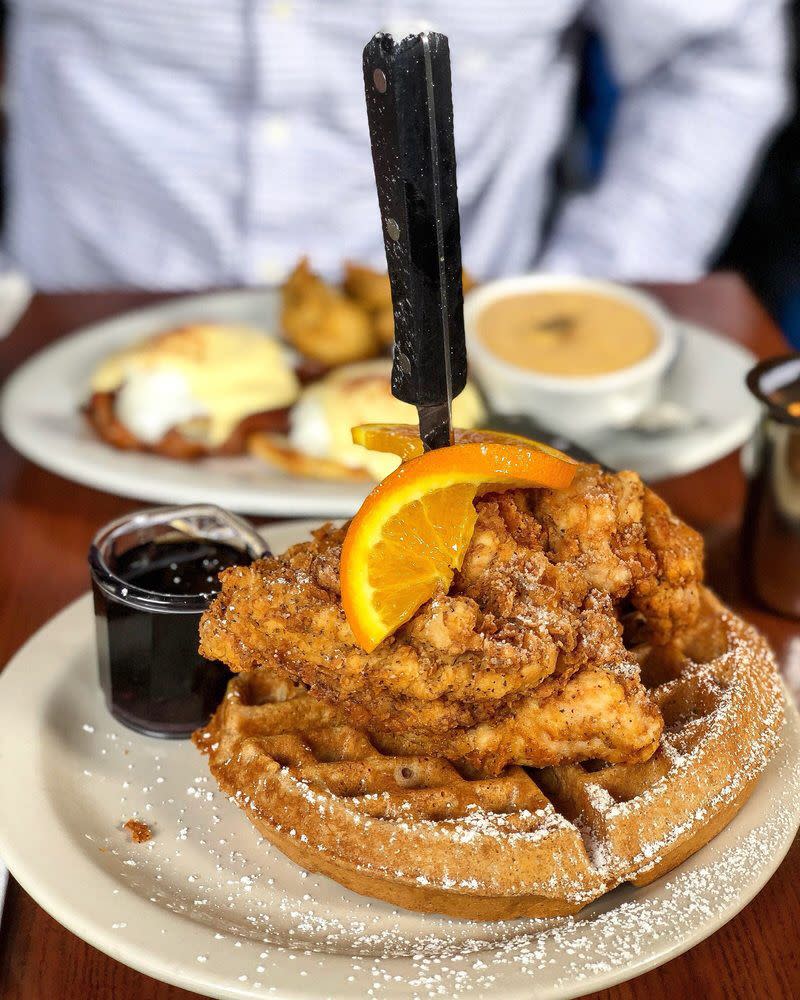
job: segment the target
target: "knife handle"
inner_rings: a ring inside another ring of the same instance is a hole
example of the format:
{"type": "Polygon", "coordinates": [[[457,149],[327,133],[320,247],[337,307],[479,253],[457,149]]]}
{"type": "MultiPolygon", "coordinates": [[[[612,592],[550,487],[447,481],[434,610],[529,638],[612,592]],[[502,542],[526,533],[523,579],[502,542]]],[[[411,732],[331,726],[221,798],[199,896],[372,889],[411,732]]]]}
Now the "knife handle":
{"type": "Polygon", "coordinates": [[[393,303],[395,336],[392,390],[395,397],[418,406],[438,405],[459,394],[466,384],[467,368],[464,332],[462,275],[449,50],[447,37],[437,33],[424,33],[396,43],[390,35],[379,33],[365,47],[363,61],[366,99],[376,181],[393,303]]]}

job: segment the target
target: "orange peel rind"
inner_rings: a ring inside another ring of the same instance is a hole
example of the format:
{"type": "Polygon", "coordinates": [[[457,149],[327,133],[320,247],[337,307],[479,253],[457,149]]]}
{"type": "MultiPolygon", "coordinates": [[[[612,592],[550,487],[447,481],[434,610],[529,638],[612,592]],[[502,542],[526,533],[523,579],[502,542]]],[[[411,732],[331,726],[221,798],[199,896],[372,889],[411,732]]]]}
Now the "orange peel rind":
{"type": "MultiPolygon", "coordinates": [[[[559,489],[569,486],[577,468],[575,461],[554,449],[511,435],[503,435],[504,440],[473,440],[409,458],[371,492],[351,522],[343,545],[340,570],[343,607],[355,639],[368,652],[410,619],[425,601],[449,588],[454,572],[460,567],[473,532],[476,517],[473,500],[482,493],[508,489],[540,487],[559,489]]],[[[392,440],[405,440],[405,430],[392,436],[392,440]]]]}

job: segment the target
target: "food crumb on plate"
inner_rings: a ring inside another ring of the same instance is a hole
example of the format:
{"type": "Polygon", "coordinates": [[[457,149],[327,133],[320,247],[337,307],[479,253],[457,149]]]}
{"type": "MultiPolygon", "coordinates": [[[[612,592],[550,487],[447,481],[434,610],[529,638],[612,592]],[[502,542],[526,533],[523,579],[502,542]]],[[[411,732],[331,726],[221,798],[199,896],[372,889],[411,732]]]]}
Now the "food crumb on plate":
{"type": "Polygon", "coordinates": [[[131,836],[132,841],[137,844],[144,843],[152,839],[152,832],[151,828],[147,823],[133,819],[129,819],[123,825],[123,829],[128,830],[131,836]]]}

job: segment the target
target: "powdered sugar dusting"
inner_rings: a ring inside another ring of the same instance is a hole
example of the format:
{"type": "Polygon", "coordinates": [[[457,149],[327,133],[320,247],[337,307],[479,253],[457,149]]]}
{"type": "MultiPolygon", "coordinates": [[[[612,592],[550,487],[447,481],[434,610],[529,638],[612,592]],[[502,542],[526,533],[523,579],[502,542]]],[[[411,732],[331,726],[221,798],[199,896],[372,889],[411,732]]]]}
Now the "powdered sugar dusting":
{"type": "MultiPolygon", "coordinates": [[[[205,775],[184,778],[187,766],[197,762],[188,746],[169,747],[170,767],[148,751],[154,744],[120,735],[116,747],[100,735],[128,777],[119,782],[121,810],[140,812],[148,800],[163,832],[157,840],[135,847],[111,826],[104,838],[88,834],[104,867],[112,869],[119,884],[154,903],[152,921],[159,922],[158,909],[179,913],[197,924],[197,936],[184,958],[200,974],[222,972],[253,995],[267,995],[277,976],[290,974],[296,987],[308,980],[308,996],[321,996],[335,974],[352,996],[424,998],[474,996],[509,988],[526,996],[545,975],[549,982],[557,969],[555,987],[589,988],[596,977],[633,969],[659,946],[670,947],[690,929],[714,920],[737,904],[745,882],[766,876],[797,823],[800,782],[796,733],[791,755],[782,752],[770,770],[770,788],[780,790],[766,816],[741,835],[719,838],[694,859],[647,890],[623,886],[574,917],[481,924],[409,913],[347,892],[322,877],[302,872],[261,838],[219,792],[206,788],[205,775]],[[176,756],[183,774],[167,781],[164,797],[154,797],[155,777],[174,768],[176,756]]],[[[459,836],[467,836],[497,819],[475,813],[458,823],[459,836]]],[[[115,934],[125,935],[133,929],[120,895],[115,934]]]]}
{"type": "Polygon", "coordinates": [[[298,730],[298,719],[312,718],[317,706],[300,688],[287,696],[294,706],[288,717],[273,693],[274,682],[263,672],[241,675],[232,683],[223,706],[204,738],[213,775],[268,835],[295,842],[303,864],[314,867],[320,854],[353,873],[412,886],[496,898],[537,896],[582,906],[621,883],[670,863],[670,851],[725,810],[734,806],[775,752],[782,717],[780,691],[771,655],[762,640],[732,616],[722,617],[727,650],[708,662],[685,664],[678,676],[655,687],[651,694],[663,710],[666,727],[660,750],[649,762],[637,767],[562,765],[548,772],[509,771],[499,778],[468,782],[447,764],[432,761],[430,783],[414,759],[408,757],[410,785],[392,776],[403,759],[379,754],[363,733],[342,725],[327,728],[325,756],[316,757],[316,735],[298,730]],[[350,844],[340,861],[340,843],[350,844]],[[454,811],[440,812],[446,800],[454,811]]]}
{"type": "MultiPolygon", "coordinates": [[[[622,886],[573,917],[484,924],[411,913],[348,892],[321,876],[302,872],[262,838],[214,785],[195,750],[185,743],[162,743],[132,734],[111,722],[98,698],[88,712],[85,691],[93,691],[91,657],[77,657],[87,665],[59,689],[58,713],[51,725],[61,752],[50,757],[52,788],[63,788],[70,802],[60,812],[65,831],[110,881],[93,883],[106,897],[103,926],[122,953],[129,943],[171,969],[182,968],[213,992],[234,989],[243,997],[306,990],[308,996],[395,997],[528,996],[541,989],[588,993],[602,976],[635,974],[636,963],[681,946],[689,934],[702,935],[739,908],[743,897],[765,881],[800,820],[800,730],[794,715],[785,731],[785,744],[769,766],[750,803],[717,839],[677,870],[644,889],[622,886]],[[119,825],[131,816],[155,825],[159,835],[146,844],[132,845],[119,825]]],[[[478,813],[451,825],[459,836],[479,836],[483,824],[496,822],[478,813]]],[[[676,746],[671,764],[679,768],[693,750],[676,746]]],[[[546,811],[536,821],[561,823],[546,811]]],[[[597,799],[598,810],[609,805],[597,799]]]]}

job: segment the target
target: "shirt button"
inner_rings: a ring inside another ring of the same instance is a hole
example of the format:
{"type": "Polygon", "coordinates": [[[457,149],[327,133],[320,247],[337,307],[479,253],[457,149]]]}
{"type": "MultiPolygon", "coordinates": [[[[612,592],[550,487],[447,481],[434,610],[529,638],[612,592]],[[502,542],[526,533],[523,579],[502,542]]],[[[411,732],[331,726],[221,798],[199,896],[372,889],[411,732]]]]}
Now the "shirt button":
{"type": "Polygon", "coordinates": [[[275,148],[283,147],[287,145],[290,137],[290,130],[288,122],[283,116],[277,115],[273,115],[264,119],[261,127],[264,142],[269,146],[275,148]]]}
{"type": "Polygon", "coordinates": [[[271,7],[271,13],[274,18],[285,20],[292,16],[294,9],[294,4],[289,0],[275,0],[271,7]]]}
{"type": "Polygon", "coordinates": [[[261,261],[260,269],[263,282],[267,284],[279,284],[285,279],[287,271],[286,267],[278,260],[274,258],[267,258],[261,261]]]}

